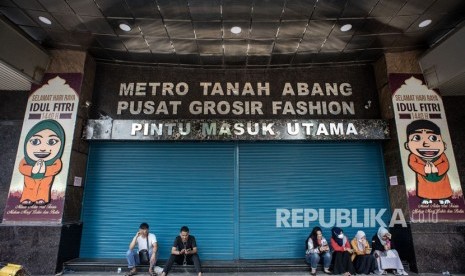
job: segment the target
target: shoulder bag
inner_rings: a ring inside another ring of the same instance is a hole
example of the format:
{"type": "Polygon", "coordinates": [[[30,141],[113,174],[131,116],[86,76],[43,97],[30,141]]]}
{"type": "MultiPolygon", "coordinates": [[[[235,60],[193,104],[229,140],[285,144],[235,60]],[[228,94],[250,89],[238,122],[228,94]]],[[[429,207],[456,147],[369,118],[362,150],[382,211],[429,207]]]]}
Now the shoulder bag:
{"type": "Polygon", "coordinates": [[[145,249],[139,250],[139,260],[141,265],[148,265],[150,264],[149,249],[148,251],[149,245],[149,234],[147,234],[147,249],[145,249]]]}

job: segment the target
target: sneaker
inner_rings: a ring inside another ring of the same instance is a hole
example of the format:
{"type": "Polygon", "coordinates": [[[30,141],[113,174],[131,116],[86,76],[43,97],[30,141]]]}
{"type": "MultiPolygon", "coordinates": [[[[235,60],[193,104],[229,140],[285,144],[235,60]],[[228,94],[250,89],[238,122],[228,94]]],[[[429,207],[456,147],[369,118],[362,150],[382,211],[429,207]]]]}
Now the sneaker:
{"type": "Polygon", "coordinates": [[[154,271],[157,275],[161,275],[163,271],[163,268],[159,266],[155,266],[154,271]]]}
{"type": "Polygon", "coordinates": [[[128,276],[132,276],[137,274],[137,270],[135,267],[133,268],[126,274],[124,275],[128,276]]]}
{"type": "Polygon", "coordinates": [[[328,274],[332,274],[330,270],[328,269],[330,268],[324,268],[324,273],[328,274]]]}
{"type": "Polygon", "coordinates": [[[310,274],[314,276],[316,275],[316,268],[312,268],[311,271],[311,273],[310,274]]]}

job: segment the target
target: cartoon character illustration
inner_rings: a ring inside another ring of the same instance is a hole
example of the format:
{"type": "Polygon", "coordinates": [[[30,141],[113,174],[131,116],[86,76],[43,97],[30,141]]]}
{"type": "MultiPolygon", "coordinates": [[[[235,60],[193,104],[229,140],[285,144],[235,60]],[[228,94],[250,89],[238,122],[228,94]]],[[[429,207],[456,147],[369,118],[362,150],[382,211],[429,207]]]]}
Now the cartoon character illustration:
{"type": "Polygon", "coordinates": [[[422,199],[421,204],[426,205],[431,204],[433,199],[438,199],[440,205],[451,204],[449,199],[452,195],[452,191],[449,179],[447,173],[449,169],[449,163],[445,153],[446,145],[442,138],[440,128],[433,122],[426,120],[417,120],[410,123],[406,128],[407,140],[405,144],[405,148],[410,151],[408,159],[408,165],[416,174],[417,195],[422,199]]]}
{"type": "Polygon", "coordinates": [[[63,152],[65,140],[65,132],[61,125],[56,120],[44,120],[33,126],[25,138],[24,145],[24,159],[20,160],[19,171],[24,177],[24,186],[20,203],[24,206],[33,206],[31,205],[44,206],[50,202],[51,189],[55,176],[61,171],[62,167],[61,157],[63,152]]]}

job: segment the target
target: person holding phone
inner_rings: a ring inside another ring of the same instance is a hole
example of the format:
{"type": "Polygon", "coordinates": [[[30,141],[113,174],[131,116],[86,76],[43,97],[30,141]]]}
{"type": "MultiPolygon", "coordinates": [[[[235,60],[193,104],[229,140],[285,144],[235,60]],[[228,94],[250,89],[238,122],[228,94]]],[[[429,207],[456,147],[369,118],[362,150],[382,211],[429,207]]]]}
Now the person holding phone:
{"type": "Polygon", "coordinates": [[[198,276],[202,276],[200,260],[198,254],[198,250],[195,237],[189,234],[189,228],[186,226],[182,226],[180,230],[180,234],[176,237],[171,250],[171,254],[169,259],[165,265],[163,271],[161,275],[166,276],[169,272],[174,262],[180,265],[190,265],[194,264],[198,276]]]}
{"type": "Polygon", "coordinates": [[[139,229],[133,238],[129,245],[129,248],[126,254],[128,265],[129,271],[126,275],[130,276],[138,274],[137,273],[136,265],[140,265],[139,252],[144,249],[149,251],[149,256],[150,260],[149,267],[149,274],[154,275],[153,269],[156,263],[158,250],[158,245],[157,240],[155,234],[149,232],[149,225],[144,222],[140,224],[139,229]],[[135,250],[136,244],[138,249],[139,250],[135,250]]]}
{"type": "Polygon", "coordinates": [[[394,275],[408,275],[404,268],[399,256],[398,252],[394,249],[394,245],[391,240],[392,236],[387,229],[383,227],[379,227],[377,234],[374,235],[372,239],[372,247],[374,251],[374,255],[376,259],[378,267],[377,274],[385,275],[387,274],[386,270],[390,269],[394,270],[394,275]]]}
{"type": "Polygon", "coordinates": [[[329,274],[331,273],[329,269],[331,262],[331,258],[330,249],[327,240],[323,237],[322,231],[320,227],[314,227],[310,234],[307,238],[306,243],[306,254],[305,259],[307,263],[311,266],[311,275],[316,275],[317,266],[321,259],[323,260],[324,269],[323,269],[325,273],[329,274]]]}
{"type": "Polygon", "coordinates": [[[371,249],[369,244],[367,241],[365,233],[362,231],[358,231],[353,239],[352,238],[351,244],[355,254],[354,255],[353,264],[357,274],[373,274],[375,271],[377,266],[375,257],[371,253],[371,249]]]}
{"type": "Polygon", "coordinates": [[[333,249],[333,254],[332,258],[333,266],[333,274],[342,274],[345,276],[350,276],[355,274],[355,270],[353,266],[351,256],[353,253],[351,246],[347,238],[344,234],[342,229],[337,227],[332,228],[331,246],[333,249]]]}

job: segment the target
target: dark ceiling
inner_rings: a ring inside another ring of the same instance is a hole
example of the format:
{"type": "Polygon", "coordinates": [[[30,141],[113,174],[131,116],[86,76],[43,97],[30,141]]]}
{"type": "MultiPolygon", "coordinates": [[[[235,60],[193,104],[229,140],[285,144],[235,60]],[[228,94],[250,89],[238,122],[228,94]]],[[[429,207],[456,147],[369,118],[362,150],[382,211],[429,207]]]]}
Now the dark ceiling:
{"type": "Polygon", "coordinates": [[[160,64],[209,68],[298,66],[325,63],[368,62],[376,60],[385,51],[398,51],[414,49],[427,49],[452,30],[465,19],[465,1],[461,0],[251,0],[247,1],[235,0],[0,0],[0,12],[46,49],[72,49],[87,50],[97,59],[133,63],[160,64]],[[122,22],[126,22],[133,27],[129,32],[121,31],[118,26],[122,22]],[[423,29],[418,26],[424,19],[431,19],[432,23],[423,29]],[[354,27],[348,32],[341,32],[340,27],[345,24],[350,24],[354,27]],[[242,27],[242,33],[234,34],[229,30],[234,26],[242,27]],[[38,20],[39,16],[49,18],[52,24],[47,25],[38,20]]]}

